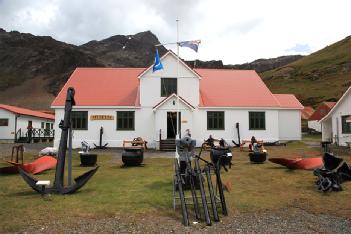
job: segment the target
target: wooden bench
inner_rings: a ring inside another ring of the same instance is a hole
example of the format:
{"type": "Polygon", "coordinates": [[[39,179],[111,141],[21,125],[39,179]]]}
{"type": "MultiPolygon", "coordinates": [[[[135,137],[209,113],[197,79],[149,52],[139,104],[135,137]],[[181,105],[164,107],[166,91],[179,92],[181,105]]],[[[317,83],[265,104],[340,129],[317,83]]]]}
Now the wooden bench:
{"type": "MultiPolygon", "coordinates": [[[[251,144],[251,140],[242,140],[241,144],[240,145],[240,151],[244,151],[243,150],[244,145],[248,143],[251,144]]],[[[262,145],[262,150],[264,150],[263,145],[264,141],[263,143],[263,140],[258,140],[255,142],[261,145],[262,145]]]]}
{"type": "Polygon", "coordinates": [[[123,142],[123,146],[124,150],[126,148],[141,148],[146,149],[146,141],[142,140],[124,140],[123,142]]]}

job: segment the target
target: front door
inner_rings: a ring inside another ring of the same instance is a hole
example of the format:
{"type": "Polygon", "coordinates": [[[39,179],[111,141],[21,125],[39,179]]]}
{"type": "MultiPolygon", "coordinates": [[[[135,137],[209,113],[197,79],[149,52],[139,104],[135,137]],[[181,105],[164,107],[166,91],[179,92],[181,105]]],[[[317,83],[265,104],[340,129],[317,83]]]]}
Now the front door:
{"type": "MultiPolygon", "coordinates": [[[[167,112],[167,139],[175,139],[177,132],[176,133],[177,125],[177,112],[167,112]]],[[[181,114],[179,111],[179,116],[181,120],[181,114]]],[[[179,129],[179,133],[180,131],[180,127],[179,127],[178,131],[179,129]]]]}

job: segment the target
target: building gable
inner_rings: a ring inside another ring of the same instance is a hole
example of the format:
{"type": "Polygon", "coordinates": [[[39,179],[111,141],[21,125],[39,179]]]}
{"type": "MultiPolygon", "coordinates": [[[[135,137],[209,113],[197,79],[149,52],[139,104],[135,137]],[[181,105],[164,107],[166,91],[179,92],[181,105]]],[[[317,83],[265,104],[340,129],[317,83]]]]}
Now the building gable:
{"type": "Polygon", "coordinates": [[[152,68],[153,64],[143,71],[138,77],[140,79],[144,78],[157,77],[166,77],[177,78],[175,77],[184,78],[196,78],[201,79],[200,75],[198,74],[181,60],[180,58],[179,61],[179,65],[178,62],[178,58],[176,54],[169,50],[165,55],[160,58],[161,62],[163,65],[163,69],[153,72],[152,68]]]}
{"type": "Polygon", "coordinates": [[[159,109],[170,109],[174,110],[174,109],[178,108],[178,100],[179,102],[179,108],[182,109],[189,109],[193,111],[195,108],[195,107],[191,105],[191,104],[181,97],[179,97],[175,94],[172,94],[164,99],[152,108],[155,111],[159,109]]]}
{"type": "Polygon", "coordinates": [[[164,68],[162,70],[152,71],[152,66],[147,69],[139,75],[140,85],[140,105],[144,107],[152,107],[163,100],[165,96],[171,94],[166,92],[166,95],[162,91],[167,88],[162,83],[162,79],[168,78],[171,79],[176,79],[176,90],[171,92],[174,92],[178,95],[182,97],[189,102],[189,104],[195,107],[199,105],[199,89],[201,77],[193,70],[180,60],[178,62],[178,58],[173,52],[169,51],[161,59],[164,68]]]}
{"type": "Polygon", "coordinates": [[[310,121],[315,120],[320,120],[327,115],[336,103],[337,102],[323,102],[318,106],[314,112],[310,117],[308,120],[310,121]]]}
{"type": "MultiPolygon", "coordinates": [[[[334,111],[335,112],[341,105],[342,107],[343,103],[347,103],[349,106],[351,102],[351,86],[350,86],[338,101],[339,102],[334,103],[334,104],[331,109],[326,116],[325,116],[320,120],[323,121],[331,117],[334,111]]],[[[351,111],[351,105],[348,109],[351,111]]]]}

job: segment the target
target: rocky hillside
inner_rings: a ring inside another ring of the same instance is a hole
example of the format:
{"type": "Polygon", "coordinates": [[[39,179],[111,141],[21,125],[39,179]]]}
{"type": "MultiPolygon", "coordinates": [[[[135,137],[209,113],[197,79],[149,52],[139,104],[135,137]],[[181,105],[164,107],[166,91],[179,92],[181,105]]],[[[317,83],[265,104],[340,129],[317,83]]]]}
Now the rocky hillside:
{"type": "MultiPolygon", "coordinates": [[[[125,36],[121,35],[113,36],[109,38],[99,41],[91,41],[87,43],[80,46],[81,51],[86,53],[97,58],[98,62],[102,64],[107,67],[144,67],[152,64],[154,58],[155,50],[154,45],[159,43],[158,38],[154,34],[149,31],[145,31],[134,35],[125,36]]],[[[162,56],[167,50],[163,47],[159,47],[159,52],[162,56]]]]}
{"type": "MultiPolygon", "coordinates": [[[[150,31],[143,32],[133,35],[118,35],[99,41],[91,41],[80,46],[73,45],[58,41],[50,37],[44,36],[36,36],[26,33],[21,33],[14,31],[10,32],[0,29],[0,102],[7,104],[38,109],[49,109],[50,104],[57,93],[76,67],[145,67],[152,64],[154,57],[154,45],[159,43],[157,37],[150,31]]],[[[316,105],[323,100],[336,101],[351,83],[351,39],[349,37],[320,51],[305,57],[298,55],[286,56],[270,59],[259,59],[252,62],[239,65],[224,65],[221,60],[205,61],[186,61],[191,67],[202,68],[248,69],[253,69],[260,72],[266,83],[274,93],[294,93],[306,105],[316,105]]],[[[158,47],[161,55],[168,51],[163,47],[158,47]]]]}
{"type": "MultiPolygon", "coordinates": [[[[44,36],[34,36],[30,34],[15,32],[17,31],[7,32],[1,29],[0,30],[0,90],[3,91],[7,89],[21,84],[31,79],[42,78],[50,80],[50,84],[54,84],[61,80],[65,80],[70,73],[77,67],[82,66],[103,66],[97,62],[96,58],[83,52],[76,46],[57,41],[50,37],[44,36]]],[[[55,93],[58,89],[50,89],[48,85],[48,91],[55,93]]]]}
{"type": "Polygon", "coordinates": [[[304,105],[310,105],[314,106],[323,101],[337,101],[351,84],[351,36],[346,37],[346,38],[312,54],[287,65],[278,68],[270,71],[263,72],[261,75],[268,86],[274,93],[294,93],[304,105]]]}
{"type": "Polygon", "coordinates": [[[250,70],[254,70],[257,72],[262,72],[274,69],[283,66],[300,59],[304,56],[300,55],[289,55],[287,56],[281,56],[276,58],[264,59],[258,59],[252,62],[248,63],[232,65],[224,65],[222,61],[220,60],[203,61],[199,60],[191,61],[186,61],[189,66],[193,68],[195,67],[198,68],[206,68],[229,69],[233,69],[250,70]]]}
{"type": "Polygon", "coordinates": [[[258,59],[252,62],[238,65],[227,65],[226,67],[233,69],[241,69],[252,70],[256,70],[256,72],[262,72],[274,69],[288,64],[303,58],[303,56],[301,55],[290,55],[286,56],[281,56],[276,58],[264,59],[258,59]]]}
{"type": "MultiPolygon", "coordinates": [[[[105,67],[107,66],[120,67],[132,66],[137,67],[144,67],[153,63],[154,45],[159,43],[157,37],[149,31],[127,36],[117,35],[101,41],[91,41],[81,46],[77,46],[61,42],[46,36],[36,36],[26,33],[21,33],[14,31],[10,32],[0,29],[0,99],[2,103],[37,109],[49,109],[50,104],[57,93],[61,88],[76,67],[105,67]]],[[[167,50],[163,47],[159,47],[160,54],[164,54],[167,50]]]]}

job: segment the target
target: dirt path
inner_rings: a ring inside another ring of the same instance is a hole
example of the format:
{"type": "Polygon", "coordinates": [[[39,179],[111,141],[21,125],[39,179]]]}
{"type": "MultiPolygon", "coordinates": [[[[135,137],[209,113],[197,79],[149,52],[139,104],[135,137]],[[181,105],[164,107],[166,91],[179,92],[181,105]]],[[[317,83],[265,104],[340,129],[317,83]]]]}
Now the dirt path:
{"type": "Polygon", "coordinates": [[[322,214],[315,215],[299,209],[289,209],[289,211],[284,210],[272,212],[254,213],[236,214],[223,218],[220,223],[215,223],[211,226],[205,226],[203,223],[193,224],[189,227],[184,227],[180,222],[180,218],[154,215],[149,215],[142,217],[117,217],[101,219],[94,219],[88,218],[84,219],[80,218],[69,224],[63,224],[58,221],[54,223],[38,227],[30,226],[19,232],[24,233],[351,233],[351,220],[343,218],[322,214]]]}

